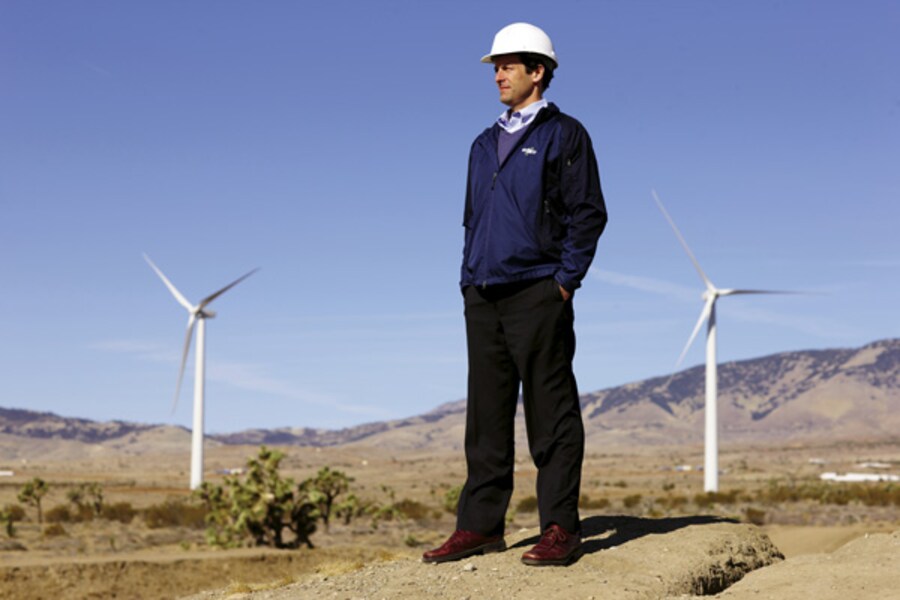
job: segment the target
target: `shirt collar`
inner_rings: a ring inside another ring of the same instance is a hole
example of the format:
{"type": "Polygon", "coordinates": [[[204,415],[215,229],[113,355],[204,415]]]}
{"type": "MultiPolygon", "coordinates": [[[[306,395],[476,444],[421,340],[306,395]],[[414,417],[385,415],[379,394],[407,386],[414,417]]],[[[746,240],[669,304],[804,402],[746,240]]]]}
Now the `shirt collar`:
{"type": "Polygon", "coordinates": [[[496,122],[508,133],[514,133],[528,126],[538,112],[549,104],[545,98],[532,103],[518,111],[514,112],[510,109],[503,112],[496,122]]]}

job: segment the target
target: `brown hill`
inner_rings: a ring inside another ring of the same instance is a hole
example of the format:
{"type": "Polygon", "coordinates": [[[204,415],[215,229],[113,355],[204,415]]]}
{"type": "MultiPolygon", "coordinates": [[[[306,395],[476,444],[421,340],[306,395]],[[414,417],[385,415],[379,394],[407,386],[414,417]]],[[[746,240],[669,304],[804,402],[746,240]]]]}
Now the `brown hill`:
{"type": "MultiPolygon", "coordinates": [[[[719,365],[719,401],[723,443],[744,443],[822,439],[895,439],[900,428],[900,338],[878,341],[856,349],[837,349],[790,352],[719,365]]],[[[581,399],[588,440],[605,445],[699,443],[702,439],[704,392],[704,368],[699,366],[668,376],[657,377],[583,395],[581,399]]],[[[370,423],[338,430],[300,428],[256,429],[209,437],[224,444],[268,444],[313,446],[376,445],[387,449],[458,450],[463,440],[465,400],[444,404],[423,415],[392,421],[370,423]]],[[[0,439],[8,441],[0,449],[11,447],[14,439],[81,442],[137,451],[147,445],[180,446],[188,435],[183,428],[112,421],[101,423],[18,409],[0,409],[0,439]]],[[[524,442],[524,426],[520,410],[518,428],[524,442]]]]}
{"type": "MultiPolygon", "coordinates": [[[[900,338],[875,342],[856,349],[835,349],[789,352],[719,365],[719,409],[723,442],[750,443],[778,440],[782,442],[845,439],[895,439],[900,428],[900,338]]],[[[606,446],[644,444],[677,444],[702,442],[705,397],[704,366],[698,366],[672,375],[657,377],[583,395],[581,399],[588,441],[606,446]]],[[[460,449],[463,440],[465,400],[441,405],[428,413],[410,418],[364,425],[336,431],[282,429],[271,431],[240,432],[218,438],[227,443],[283,443],[303,445],[376,445],[389,449],[417,449],[421,450],[460,449]]],[[[517,427],[521,444],[524,440],[524,420],[519,410],[517,427]]]]}

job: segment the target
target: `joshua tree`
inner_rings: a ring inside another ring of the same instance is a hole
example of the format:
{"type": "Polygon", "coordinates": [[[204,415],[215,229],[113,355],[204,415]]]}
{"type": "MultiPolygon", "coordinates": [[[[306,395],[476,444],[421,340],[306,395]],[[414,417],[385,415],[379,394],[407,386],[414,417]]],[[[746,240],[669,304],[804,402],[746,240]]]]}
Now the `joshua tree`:
{"type": "Polygon", "coordinates": [[[71,489],[67,493],[67,498],[75,507],[79,516],[82,520],[101,516],[103,511],[104,499],[103,490],[99,483],[93,482],[89,483],[82,483],[76,487],[71,489]]]}
{"type": "Polygon", "coordinates": [[[309,537],[315,530],[316,508],[307,492],[294,484],[293,479],[281,477],[277,470],[284,454],[262,446],[257,457],[248,461],[246,478],[242,480],[237,476],[226,477],[222,487],[205,482],[195,494],[208,508],[207,522],[211,525],[207,531],[207,538],[210,544],[228,547],[240,546],[247,543],[285,548],[295,548],[303,544],[313,547],[309,537]],[[293,533],[293,540],[286,540],[284,536],[285,530],[293,533]]]}
{"type": "Polygon", "coordinates": [[[47,483],[42,479],[35,477],[30,481],[25,483],[18,493],[18,500],[24,503],[33,505],[37,508],[38,522],[41,525],[43,521],[42,506],[42,499],[49,490],[47,483]]]}
{"type": "Polygon", "coordinates": [[[349,489],[349,484],[354,480],[340,471],[334,471],[326,466],[319,470],[316,477],[305,480],[301,485],[302,489],[307,491],[316,502],[319,516],[328,532],[330,519],[334,507],[335,499],[349,489]]]}

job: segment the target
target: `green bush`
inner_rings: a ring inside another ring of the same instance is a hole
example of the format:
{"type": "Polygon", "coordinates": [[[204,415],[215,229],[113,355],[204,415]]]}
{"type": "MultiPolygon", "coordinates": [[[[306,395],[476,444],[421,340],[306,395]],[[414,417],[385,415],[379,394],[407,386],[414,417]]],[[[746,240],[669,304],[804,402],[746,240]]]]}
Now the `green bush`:
{"type": "Polygon", "coordinates": [[[733,504],[738,501],[742,493],[742,490],[733,490],[726,492],[709,492],[696,494],[694,498],[694,502],[698,507],[705,508],[717,504],[733,504]]]}
{"type": "Polygon", "coordinates": [[[43,533],[43,537],[57,537],[67,535],[66,531],[60,523],[56,522],[51,524],[44,528],[43,533]]]}
{"type": "Polygon", "coordinates": [[[334,505],[334,516],[342,521],[345,525],[349,525],[352,520],[364,516],[368,511],[368,504],[362,501],[354,494],[349,494],[346,498],[334,505]]]}
{"type": "Polygon", "coordinates": [[[603,497],[596,499],[592,499],[586,494],[581,496],[579,503],[579,507],[586,509],[607,509],[611,504],[610,499],[603,497]]]}
{"type": "Polygon", "coordinates": [[[855,502],[868,506],[900,506],[900,485],[889,482],[851,483],[836,483],[816,481],[798,484],[781,484],[771,481],[769,487],[758,494],[758,500],[770,503],[779,503],[809,501],[814,501],[824,504],[844,505],[855,502]]]}
{"type": "Polygon", "coordinates": [[[9,504],[4,507],[5,512],[6,510],[11,518],[16,521],[21,521],[25,519],[26,513],[24,509],[21,505],[17,504],[9,504]]]}
{"type": "Polygon", "coordinates": [[[119,502],[112,504],[107,504],[103,505],[101,514],[100,516],[104,519],[112,521],[117,521],[124,524],[129,524],[137,514],[137,510],[128,502],[119,502]]]}
{"type": "Polygon", "coordinates": [[[15,523],[24,520],[25,516],[25,511],[19,504],[8,504],[1,509],[0,510],[0,524],[2,524],[5,530],[7,537],[11,538],[15,537],[15,523]]]}
{"type": "Polygon", "coordinates": [[[516,508],[516,512],[527,513],[532,513],[538,511],[538,499],[534,496],[529,496],[522,499],[517,503],[516,508]]]}
{"type": "Polygon", "coordinates": [[[642,494],[633,494],[623,498],[623,506],[630,509],[635,507],[641,502],[642,498],[642,494]]]}
{"type": "Polygon", "coordinates": [[[452,487],[445,493],[442,504],[446,512],[454,514],[457,512],[459,498],[464,485],[460,484],[459,485],[452,487]]]}
{"type": "Polygon", "coordinates": [[[655,499],[655,503],[670,510],[681,508],[688,503],[688,498],[682,495],[672,495],[655,499]]]}
{"type": "Polygon", "coordinates": [[[390,486],[382,485],[381,490],[387,497],[387,502],[370,501],[366,503],[366,513],[371,519],[371,528],[376,529],[381,521],[391,521],[404,518],[401,512],[398,510],[395,499],[395,492],[390,486]]]}
{"type": "Polygon", "coordinates": [[[397,511],[405,518],[416,521],[420,521],[428,518],[431,514],[431,510],[425,505],[417,501],[408,499],[404,499],[394,504],[397,511]]]}
{"type": "Polygon", "coordinates": [[[76,513],[80,516],[81,520],[88,521],[94,516],[99,517],[102,515],[104,503],[104,495],[103,490],[99,483],[93,482],[83,483],[67,491],[67,498],[76,508],[76,513]]]}
{"type": "Polygon", "coordinates": [[[73,516],[67,505],[57,505],[47,511],[44,516],[45,520],[49,523],[68,523],[73,521],[73,516]]]}
{"type": "Polygon", "coordinates": [[[296,548],[303,544],[313,547],[310,537],[316,528],[315,522],[319,517],[316,506],[322,501],[311,492],[295,485],[291,478],[282,478],[277,470],[284,455],[280,452],[262,446],[256,458],[248,459],[246,477],[242,479],[238,476],[225,477],[222,487],[205,482],[194,494],[208,509],[207,522],[207,540],[209,544],[225,547],[233,547],[245,545],[270,546],[281,548],[296,548]],[[286,534],[294,538],[285,538],[286,534]]]}
{"type": "Polygon", "coordinates": [[[187,502],[182,498],[170,498],[160,504],[155,504],[143,509],[142,514],[144,521],[148,528],[155,529],[166,527],[185,527],[198,529],[205,527],[208,509],[200,504],[187,502]]]}
{"type": "Polygon", "coordinates": [[[353,479],[340,471],[333,471],[327,466],[320,469],[316,476],[303,481],[300,486],[301,491],[307,495],[314,503],[319,517],[328,531],[336,498],[347,491],[353,479]]]}
{"type": "Polygon", "coordinates": [[[35,506],[39,524],[43,524],[42,501],[43,497],[48,493],[49,487],[45,481],[35,476],[31,481],[25,483],[18,493],[18,501],[35,506]]]}
{"type": "Polygon", "coordinates": [[[744,512],[745,520],[750,523],[755,525],[760,526],[764,524],[766,515],[765,511],[760,510],[752,507],[747,507],[744,512]]]}

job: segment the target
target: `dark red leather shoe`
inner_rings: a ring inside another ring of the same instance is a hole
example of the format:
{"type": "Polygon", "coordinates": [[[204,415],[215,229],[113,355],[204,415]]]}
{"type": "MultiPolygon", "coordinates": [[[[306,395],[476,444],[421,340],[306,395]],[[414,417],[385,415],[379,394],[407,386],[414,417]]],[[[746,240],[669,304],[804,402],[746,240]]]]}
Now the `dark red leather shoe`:
{"type": "Polygon", "coordinates": [[[502,535],[496,536],[484,536],[473,532],[462,530],[456,530],[444,544],[437,548],[425,552],[422,557],[423,562],[430,563],[438,563],[458,560],[478,554],[484,554],[506,550],[505,540],[502,535]]]}
{"type": "Polygon", "coordinates": [[[582,555],[582,542],[580,534],[568,532],[557,524],[551,524],[543,533],[541,540],[533,548],[522,555],[522,562],[528,565],[535,566],[558,565],[567,565],[576,560],[582,555]]]}

